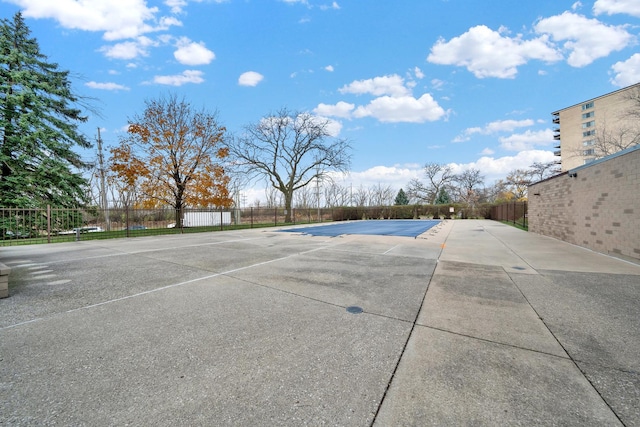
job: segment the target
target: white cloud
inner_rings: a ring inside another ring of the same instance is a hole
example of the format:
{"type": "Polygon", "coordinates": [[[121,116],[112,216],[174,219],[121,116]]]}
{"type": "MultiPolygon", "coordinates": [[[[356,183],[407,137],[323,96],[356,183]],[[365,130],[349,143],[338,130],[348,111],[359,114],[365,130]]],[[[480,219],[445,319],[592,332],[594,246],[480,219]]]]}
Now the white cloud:
{"type": "Polygon", "coordinates": [[[355,81],[339,89],[339,93],[362,94],[370,94],[376,96],[386,95],[395,96],[404,96],[409,94],[409,90],[405,87],[403,78],[396,74],[387,76],[377,77],[370,79],[355,81]]]}
{"type": "Polygon", "coordinates": [[[335,1],[334,1],[329,5],[321,5],[319,6],[321,10],[328,10],[332,9],[335,10],[339,10],[340,8],[339,4],[335,1]]]}
{"type": "Polygon", "coordinates": [[[328,134],[332,137],[338,137],[341,131],[343,126],[341,122],[328,118],[317,115],[319,116],[315,116],[320,120],[324,122],[326,122],[326,128],[325,128],[328,134]]]}
{"type": "Polygon", "coordinates": [[[604,14],[610,15],[617,14],[626,14],[637,17],[640,17],[640,3],[636,0],[598,0],[594,4],[593,11],[595,15],[604,14]]]}
{"type": "Polygon", "coordinates": [[[204,82],[203,73],[202,71],[194,70],[185,70],[183,73],[176,75],[154,76],[153,83],[175,86],[180,86],[191,83],[194,84],[199,84],[204,82]]]}
{"type": "Polygon", "coordinates": [[[611,68],[615,75],[611,80],[611,83],[619,87],[625,87],[640,82],[640,54],[636,53],[625,61],[616,62],[611,68]]]}
{"type": "Polygon", "coordinates": [[[334,67],[331,65],[327,65],[329,66],[324,67],[325,70],[329,72],[333,72],[334,71],[334,67]]]}
{"type": "Polygon", "coordinates": [[[337,117],[346,118],[350,118],[355,106],[354,104],[349,103],[341,101],[334,105],[330,105],[321,103],[312,111],[317,114],[322,116],[337,117]]]}
{"type": "Polygon", "coordinates": [[[554,142],[554,133],[551,128],[539,131],[532,131],[528,130],[524,133],[520,134],[514,134],[510,136],[498,138],[503,149],[511,151],[523,151],[530,150],[538,146],[551,146],[554,142]]]}
{"type": "Polygon", "coordinates": [[[239,85],[244,86],[254,87],[260,83],[263,80],[264,76],[259,73],[253,71],[249,71],[240,75],[238,82],[239,85]]]}
{"type": "Polygon", "coordinates": [[[164,0],[164,4],[171,8],[171,12],[175,14],[179,14],[183,12],[183,8],[189,3],[185,0],[164,0]]]}
{"type": "Polygon", "coordinates": [[[499,179],[503,179],[509,172],[515,169],[526,169],[535,162],[540,162],[545,163],[557,160],[552,151],[538,150],[526,150],[518,153],[514,156],[507,156],[496,158],[488,156],[483,156],[476,161],[464,164],[452,163],[449,164],[456,174],[473,168],[480,170],[481,174],[485,176],[485,184],[489,185],[499,179]]]}
{"type": "Polygon", "coordinates": [[[389,186],[397,191],[401,188],[407,189],[407,184],[413,179],[423,179],[423,173],[421,165],[405,165],[384,166],[380,165],[361,171],[352,171],[347,174],[335,174],[333,177],[334,181],[344,186],[351,186],[354,192],[360,187],[368,189],[381,185],[383,187],[389,186]]]}
{"type": "Polygon", "coordinates": [[[494,150],[487,147],[482,150],[480,154],[482,154],[483,156],[487,156],[492,155],[496,152],[494,150]]]}
{"type": "Polygon", "coordinates": [[[630,44],[634,37],[621,26],[611,26],[604,24],[596,19],[590,19],[583,16],[569,12],[564,12],[563,14],[541,19],[535,26],[536,33],[550,34],[555,41],[566,41],[563,45],[564,49],[570,52],[567,60],[568,64],[574,67],[582,67],[588,65],[597,59],[608,56],[611,52],[621,50],[630,44]]]}
{"type": "Polygon", "coordinates": [[[180,21],[172,17],[156,17],[159,11],[157,7],[148,7],[146,0],[86,0],[82,1],[72,0],[57,0],[53,1],[31,0],[10,0],[11,2],[20,6],[25,17],[44,19],[54,19],[65,28],[87,31],[104,32],[104,40],[115,40],[138,37],[143,34],[154,31],[165,30],[172,26],[181,25],[180,21]]]}
{"type": "Polygon", "coordinates": [[[343,125],[338,121],[319,115],[313,115],[309,113],[302,113],[294,118],[290,116],[284,118],[277,116],[269,116],[261,118],[260,122],[262,126],[269,128],[276,126],[284,121],[289,125],[295,122],[300,125],[304,125],[307,120],[312,123],[316,124],[319,126],[325,126],[325,129],[330,136],[337,137],[340,133],[343,125]]]}
{"type": "Polygon", "coordinates": [[[489,135],[501,132],[510,132],[521,127],[528,127],[533,125],[534,121],[530,119],[526,119],[524,120],[500,120],[489,123],[483,127],[473,127],[465,129],[463,133],[454,138],[453,142],[459,142],[468,141],[472,135],[477,134],[489,135]]]}
{"type": "Polygon", "coordinates": [[[107,58],[128,60],[137,58],[141,56],[149,56],[149,47],[158,45],[148,37],[142,36],[135,40],[118,43],[114,45],[101,47],[99,51],[103,53],[107,58]]]}
{"type": "Polygon", "coordinates": [[[114,91],[125,90],[129,90],[130,88],[126,86],[111,82],[107,82],[101,83],[93,81],[91,81],[85,84],[85,85],[91,88],[96,89],[114,91]]]}
{"type": "Polygon", "coordinates": [[[444,117],[447,113],[432,97],[430,94],[425,94],[417,99],[412,96],[405,96],[397,97],[383,96],[375,99],[365,106],[359,106],[354,112],[354,116],[359,118],[371,116],[382,122],[401,122],[422,123],[428,121],[435,121],[444,117]]]}
{"type": "Polygon", "coordinates": [[[432,85],[434,89],[438,90],[443,88],[445,84],[445,82],[439,79],[432,79],[431,81],[431,85],[432,85]]]}
{"type": "Polygon", "coordinates": [[[204,43],[200,42],[200,43],[193,42],[186,37],[183,37],[178,40],[177,45],[178,49],[174,52],[174,56],[179,63],[186,65],[201,65],[208,64],[215,59],[215,53],[205,47],[204,43]]]}
{"type": "MultiPolygon", "coordinates": [[[[473,168],[480,170],[481,174],[485,176],[485,185],[489,186],[498,179],[504,179],[509,172],[515,169],[526,169],[535,162],[551,162],[557,160],[552,151],[538,150],[532,150],[522,151],[513,156],[492,157],[488,150],[487,154],[472,162],[466,163],[448,163],[456,174],[473,168]]],[[[422,165],[414,165],[375,166],[363,171],[352,171],[345,175],[335,175],[334,180],[342,185],[347,186],[351,185],[354,191],[361,186],[365,188],[370,188],[380,185],[384,187],[389,186],[396,191],[402,188],[407,189],[407,184],[413,179],[424,179],[422,165]]]]}
{"type": "Polygon", "coordinates": [[[532,59],[548,62],[560,61],[562,57],[551,44],[546,36],[526,41],[519,35],[513,38],[501,35],[507,30],[502,28],[498,31],[494,31],[484,25],[480,25],[469,29],[466,33],[447,41],[441,38],[436,42],[427,58],[429,62],[437,64],[464,66],[478,78],[492,77],[503,78],[514,78],[517,73],[517,67],[525,64],[532,59]]]}
{"type": "Polygon", "coordinates": [[[425,76],[424,72],[418,67],[416,66],[414,69],[414,73],[416,78],[419,79],[423,79],[425,76]]]}
{"type": "MultiPolygon", "coordinates": [[[[396,191],[402,188],[406,191],[409,182],[413,179],[424,180],[423,168],[422,164],[387,165],[379,165],[360,171],[351,171],[345,174],[335,172],[331,174],[332,181],[356,193],[361,187],[365,189],[371,189],[379,186],[383,188],[389,187],[396,191]]],[[[485,178],[485,186],[492,185],[496,180],[505,178],[509,172],[515,169],[526,169],[535,162],[547,163],[557,160],[552,151],[538,150],[529,150],[520,152],[513,156],[492,157],[489,150],[481,157],[475,161],[467,163],[448,163],[452,168],[453,172],[457,174],[473,168],[478,169],[485,178]]],[[[265,190],[246,190],[258,195],[257,199],[264,199],[258,196],[265,190]]],[[[251,202],[255,199],[251,198],[251,202]]]]}
{"type": "Polygon", "coordinates": [[[282,2],[289,4],[301,4],[309,6],[308,1],[309,0],[279,0],[282,2]]]}

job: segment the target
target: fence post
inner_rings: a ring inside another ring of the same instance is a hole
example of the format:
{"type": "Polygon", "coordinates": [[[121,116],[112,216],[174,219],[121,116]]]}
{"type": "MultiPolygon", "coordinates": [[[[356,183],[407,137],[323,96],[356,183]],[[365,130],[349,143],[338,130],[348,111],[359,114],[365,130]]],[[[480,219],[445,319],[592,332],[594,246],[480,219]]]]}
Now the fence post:
{"type": "Polygon", "coordinates": [[[516,224],[516,220],[515,218],[516,214],[515,209],[516,208],[515,203],[516,203],[514,200],[513,209],[513,216],[512,221],[514,225],[516,224]]]}
{"type": "Polygon", "coordinates": [[[223,208],[224,207],[220,206],[220,230],[222,231],[224,230],[223,225],[223,208]]]}
{"type": "Polygon", "coordinates": [[[50,243],[51,243],[51,207],[48,203],[47,208],[47,242],[50,243]]]}
{"type": "Polygon", "coordinates": [[[278,207],[274,208],[274,225],[278,226],[277,225],[277,208],[278,207]]]}
{"type": "Polygon", "coordinates": [[[126,237],[130,237],[129,234],[130,230],[129,229],[129,208],[128,204],[126,205],[125,206],[125,223],[126,237]]]}

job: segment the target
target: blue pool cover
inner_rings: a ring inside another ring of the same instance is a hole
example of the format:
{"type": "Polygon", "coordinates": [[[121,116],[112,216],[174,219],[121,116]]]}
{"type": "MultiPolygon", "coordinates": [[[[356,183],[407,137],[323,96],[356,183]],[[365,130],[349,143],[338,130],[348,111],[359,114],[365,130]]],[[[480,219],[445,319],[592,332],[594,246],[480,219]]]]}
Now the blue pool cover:
{"type": "Polygon", "coordinates": [[[301,233],[316,236],[328,236],[332,237],[351,234],[360,235],[376,235],[395,236],[416,237],[441,222],[438,220],[364,220],[362,221],[353,221],[334,223],[329,225],[284,229],[279,231],[288,232],[301,233]]]}

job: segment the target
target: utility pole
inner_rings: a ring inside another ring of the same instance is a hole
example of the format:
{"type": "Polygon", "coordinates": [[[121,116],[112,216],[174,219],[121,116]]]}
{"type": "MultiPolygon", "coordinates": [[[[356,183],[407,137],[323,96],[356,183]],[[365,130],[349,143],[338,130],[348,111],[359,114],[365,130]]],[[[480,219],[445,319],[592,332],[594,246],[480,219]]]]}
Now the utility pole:
{"type": "Polygon", "coordinates": [[[110,232],[110,223],[108,205],[106,194],[105,176],[104,161],[102,149],[102,143],[99,126],[97,130],[98,132],[97,142],[98,150],[99,173],[100,183],[100,204],[104,214],[106,226],[106,230],[110,232]]]}

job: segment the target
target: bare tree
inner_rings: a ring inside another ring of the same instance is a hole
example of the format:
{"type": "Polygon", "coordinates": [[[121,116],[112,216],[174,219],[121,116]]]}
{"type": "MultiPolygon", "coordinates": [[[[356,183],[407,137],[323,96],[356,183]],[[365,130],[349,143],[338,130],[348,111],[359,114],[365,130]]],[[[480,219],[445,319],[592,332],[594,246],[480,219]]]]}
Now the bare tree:
{"type": "Polygon", "coordinates": [[[424,184],[417,179],[410,181],[408,192],[411,197],[432,204],[434,204],[442,188],[446,188],[454,179],[455,176],[451,167],[448,165],[431,162],[426,164],[423,169],[427,182],[424,184]]]}
{"type": "Polygon", "coordinates": [[[489,203],[494,203],[507,201],[509,196],[508,195],[507,185],[504,180],[498,180],[494,182],[494,184],[489,186],[485,188],[484,193],[485,201],[489,203]]]}
{"type": "Polygon", "coordinates": [[[308,186],[300,189],[294,194],[295,207],[302,209],[307,209],[312,207],[317,204],[317,193],[314,188],[308,186]]]}
{"type": "Polygon", "coordinates": [[[530,170],[516,169],[509,172],[505,180],[506,187],[512,198],[518,201],[526,200],[527,196],[528,188],[532,181],[532,175],[530,170]]]}
{"type": "Polygon", "coordinates": [[[246,125],[244,135],[229,141],[229,151],[236,167],[248,175],[262,177],[273,187],[283,194],[286,213],[285,222],[291,222],[291,210],[294,192],[326,176],[331,171],[347,172],[350,162],[350,146],[347,140],[333,137],[329,131],[329,121],[306,113],[295,113],[282,109],[275,114],[266,117],[257,123],[246,125]]]}
{"type": "Polygon", "coordinates": [[[387,206],[392,205],[395,197],[395,193],[391,186],[384,186],[380,183],[370,188],[370,196],[369,201],[371,206],[387,206]]]}
{"type": "Polygon", "coordinates": [[[274,188],[267,188],[266,190],[265,188],[266,203],[266,207],[269,208],[274,208],[279,206],[280,205],[279,196],[279,192],[274,188]]]}
{"type": "Polygon", "coordinates": [[[409,198],[412,203],[420,203],[424,202],[429,203],[429,190],[421,180],[415,178],[410,181],[408,185],[407,194],[409,198]]]}
{"type": "Polygon", "coordinates": [[[455,176],[455,182],[457,186],[456,190],[460,201],[469,205],[472,206],[478,201],[480,195],[479,193],[480,187],[484,182],[484,177],[478,169],[471,168],[455,176]]]}
{"type": "Polygon", "coordinates": [[[591,155],[597,158],[601,158],[636,145],[640,143],[640,130],[637,125],[631,125],[609,126],[605,120],[596,128],[596,136],[592,145],[584,147],[585,151],[582,155],[591,155]]]}
{"type": "Polygon", "coordinates": [[[337,206],[350,206],[352,203],[352,188],[350,185],[349,187],[343,186],[338,186],[339,191],[337,195],[338,197],[337,202],[337,206]]]}
{"type": "Polygon", "coordinates": [[[350,199],[349,188],[340,185],[339,183],[332,182],[327,186],[325,187],[324,192],[325,202],[327,207],[346,206],[349,204],[350,199]]]}
{"type": "Polygon", "coordinates": [[[353,194],[353,202],[356,206],[361,207],[363,207],[369,205],[369,191],[362,186],[361,184],[355,191],[353,194]]]}
{"type": "Polygon", "coordinates": [[[630,107],[623,116],[631,119],[640,120],[640,85],[637,85],[636,87],[626,92],[626,99],[630,102],[630,107]]]}
{"type": "Polygon", "coordinates": [[[540,181],[550,177],[561,172],[558,163],[554,161],[550,162],[536,162],[529,166],[531,176],[533,181],[540,181]]]}

